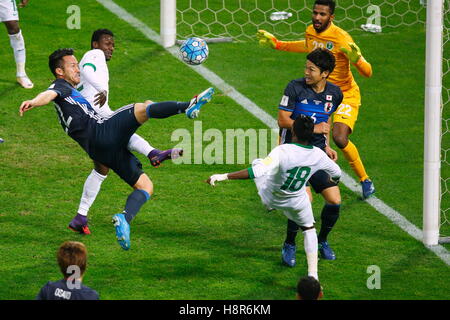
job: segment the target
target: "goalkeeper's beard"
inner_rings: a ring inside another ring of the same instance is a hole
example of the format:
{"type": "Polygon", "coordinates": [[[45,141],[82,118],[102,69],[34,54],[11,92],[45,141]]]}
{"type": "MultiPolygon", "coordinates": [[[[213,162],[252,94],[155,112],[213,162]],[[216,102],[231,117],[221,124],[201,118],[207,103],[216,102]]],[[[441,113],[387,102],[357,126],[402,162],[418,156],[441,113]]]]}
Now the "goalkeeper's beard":
{"type": "Polygon", "coordinates": [[[330,25],[331,24],[331,20],[329,20],[325,23],[315,22],[313,19],[312,23],[314,28],[317,33],[320,33],[326,30],[330,25]],[[316,24],[320,24],[320,26],[318,27],[316,27],[316,24]]]}

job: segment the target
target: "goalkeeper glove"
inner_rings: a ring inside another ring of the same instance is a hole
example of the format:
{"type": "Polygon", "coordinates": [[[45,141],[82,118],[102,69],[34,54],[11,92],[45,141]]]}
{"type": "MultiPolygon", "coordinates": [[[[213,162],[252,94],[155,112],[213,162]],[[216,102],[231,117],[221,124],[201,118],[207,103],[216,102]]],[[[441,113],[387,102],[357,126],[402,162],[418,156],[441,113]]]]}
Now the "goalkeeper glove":
{"type": "Polygon", "coordinates": [[[207,181],[210,185],[215,186],[215,182],[218,181],[223,181],[228,179],[228,174],[226,173],[224,174],[215,174],[210,177],[207,181]]]}
{"type": "Polygon", "coordinates": [[[260,46],[265,47],[271,47],[269,48],[275,49],[277,44],[277,40],[275,36],[272,34],[264,30],[258,30],[257,35],[256,33],[257,38],[259,41],[260,46]]]}
{"type": "Polygon", "coordinates": [[[355,63],[357,63],[361,56],[362,56],[360,48],[354,43],[350,43],[349,45],[351,49],[351,50],[346,49],[348,48],[341,47],[340,50],[346,55],[350,62],[355,63]]]}

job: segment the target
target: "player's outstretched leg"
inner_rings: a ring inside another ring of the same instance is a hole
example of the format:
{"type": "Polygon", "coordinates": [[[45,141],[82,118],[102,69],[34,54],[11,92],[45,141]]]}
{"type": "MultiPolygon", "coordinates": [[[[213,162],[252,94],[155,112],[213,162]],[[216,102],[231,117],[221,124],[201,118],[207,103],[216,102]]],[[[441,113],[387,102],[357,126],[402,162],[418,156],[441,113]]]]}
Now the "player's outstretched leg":
{"type": "Polygon", "coordinates": [[[200,108],[205,104],[210,101],[214,92],[214,88],[210,87],[204,91],[193,98],[190,102],[189,106],[186,110],[185,112],[187,117],[191,119],[196,118],[197,118],[200,111],[200,108]]]}
{"type": "MultiPolygon", "coordinates": [[[[184,113],[191,119],[198,117],[199,112],[201,107],[205,104],[210,101],[214,92],[214,88],[211,87],[201,93],[193,98],[190,102],[180,102],[172,101],[149,103],[150,104],[145,103],[145,111],[147,118],[166,118],[177,114],[184,113]]],[[[137,119],[141,124],[147,120],[141,118],[140,113],[142,109],[137,110],[137,119]]],[[[142,108],[140,103],[138,108],[142,108]]],[[[135,104],[135,108],[138,105],[138,104],[135,104]]]]}

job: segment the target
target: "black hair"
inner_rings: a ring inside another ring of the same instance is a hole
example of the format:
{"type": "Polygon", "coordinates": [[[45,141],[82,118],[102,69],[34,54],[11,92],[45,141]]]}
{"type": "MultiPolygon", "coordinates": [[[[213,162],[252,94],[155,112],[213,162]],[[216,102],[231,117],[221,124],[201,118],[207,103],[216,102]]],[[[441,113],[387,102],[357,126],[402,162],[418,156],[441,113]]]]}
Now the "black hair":
{"type": "Polygon", "coordinates": [[[333,54],[328,50],[324,48],[317,48],[308,54],[306,58],[317,66],[318,66],[321,72],[327,71],[331,74],[335,67],[335,58],[333,54]]]}
{"type": "Polygon", "coordinates": [[[321,5],[328,6],[330,10],[330,14],[333,15],[335,11],[336,4],[335,1],[331,0],[316,0],[314,4],[315,5],[321,5]]]}
{"type": "Polygon", "coordinates": [[[54,76],[56,77],[57,75],[55,70],[62,67],[62,61],[63,57],[68,56],[70,56],[74,54],[74,50],[71,48],[61,48],[63,49],[58,49],[53,52],[49,57],[49,67],[54,76]]]}
{"type": "Polygon", "coordinates": [[[321,291],[321,287],[319,281],[313,277],[309,276],[304,276],[306,277],[301,278],[298,283],[297,286],[297,292],[298,294],[302,300],[318,300],[321,291]]]}
{"type": "Polygon", "coordinates": [[[93,32],[91,39],[91,49],[93,49],[93,42],[99,42],[102,36],[104,35],[108,35],[112,37],[114,37],[114,36],[113,32],[108,29],[98,29],[93,32]]]}
{"type": "Polygon", "coordinates": [[[293,129],[294,133],[297,138],[298,141],[307,144],[309,144],[312,138],[314,130],[314,122],[311,117],[309,117],[303,114],[300,115],[300,116],[296,118],[293,125],[293,129]]]}

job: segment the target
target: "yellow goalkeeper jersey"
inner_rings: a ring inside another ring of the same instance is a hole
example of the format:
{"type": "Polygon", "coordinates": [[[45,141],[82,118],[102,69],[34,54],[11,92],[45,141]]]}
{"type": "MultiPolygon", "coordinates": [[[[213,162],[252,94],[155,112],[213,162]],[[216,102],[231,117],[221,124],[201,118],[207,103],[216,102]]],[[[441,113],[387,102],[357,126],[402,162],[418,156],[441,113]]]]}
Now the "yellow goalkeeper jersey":
{"type": "MultiPolygon", "coordinates": [[[[277,44],[275,49],[284,51],[299,52],[310,52],[318,48],[325,48],[331,51],[335,57],[336,61],[336,65],[334,70],[329,77],[328,80],[341,88],[342,91],[347,91],[358,86],[357,85],[350,69],[350,62],[345,54],[339,48],[344,47],[351,51],[349,44],[354,42],[351,36],[343,29],[331,23],[329,27],[324,31],[320,33],[317,33],[312,25],[308,26],[305,33],[305,40],[295,41],[281,41],[277,40],[277,44]]],[[[366,77],[370,77],[372,74],[372,66],[361,56],[357,63],[354,64],[360,74],[366,77]]]]}

